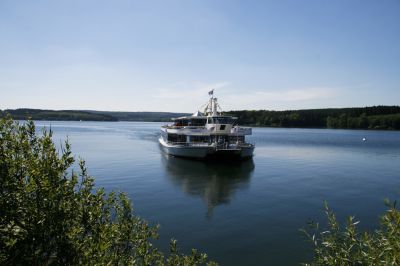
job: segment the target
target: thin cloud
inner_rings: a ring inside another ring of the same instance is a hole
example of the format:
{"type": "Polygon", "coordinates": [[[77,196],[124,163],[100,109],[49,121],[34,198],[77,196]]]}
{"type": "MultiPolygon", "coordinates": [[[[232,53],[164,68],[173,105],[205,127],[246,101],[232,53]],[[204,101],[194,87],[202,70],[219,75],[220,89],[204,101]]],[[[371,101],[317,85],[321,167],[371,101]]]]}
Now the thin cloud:
{"type": "Polygon", "coordinates": [[[215,95],[220,99],[220,103],[223,110],[254,109],[278,109],[297,108],[305,104],[312,106],[316,105],[321,102],[334,98],[338,94],[338,89],[323,87],[314,87],[282,90],[254,91],[248,93],[244,90],[240,91],[230,87],[228,82],[219,82],[206,84],[198,82],[189,84],[185,83],[178,83],[171,86],[157,89],[155,94],[151,97],[154,104],[158,103],[158,106],[163,106],[167,109],[194,111],[205,103],[208,98],[207,94],[210,90],[215,89],[215,95]]]}
{"type": "Polygon", "coordinates": [[[304,101],[324,99],[331,97],[335,94],[334,90],[327,88],[317,88],[293,89],[281,92],[276,91],[270,92],[256,92],[256,95],[265,98],[276,101],[287,102],[293,102],[304,101]]]}
{"type": "Polygon", "coordinates": [[[229,85],[229,83],[225,81],[210,83],[196,82],[181,82],[173,84],[169,86],[155,89],[155,93],[152,95],[150,100],[152,105],[165,108],[164,110],[177,111],[184,111],[193,112],[200,108],[208,99],[208,92],[214,89],[220,91],[229,85]]]}
{"type": "Polygon", "coordinates": [[[227,109],[268,109],[270,108],[275,109],[296,108],[305,103],[311,104],[326,100],[336,97],[338,93],[338,89],[323,87],[312,87],[310,88],[292,89],[277,91],[258,91],[247,94],[246,93],[234,94],[230,95],[228,94],[224,96],[225,105],[227,109]]]}
{"type": "Polygon", "coordinates": [[[219,82],[215,83],[206,84],[200,83],[189,84],[181,83],[177,86],[177,85],[161,88],[156,89],[156,93],[154,94],[153,98],[160,99],[174,99],[176,100],[181,99],[192,100],[199,97],[204,98],[210,90],[215,89],[220,89],[227,86],[229,82],[219,82]]]}

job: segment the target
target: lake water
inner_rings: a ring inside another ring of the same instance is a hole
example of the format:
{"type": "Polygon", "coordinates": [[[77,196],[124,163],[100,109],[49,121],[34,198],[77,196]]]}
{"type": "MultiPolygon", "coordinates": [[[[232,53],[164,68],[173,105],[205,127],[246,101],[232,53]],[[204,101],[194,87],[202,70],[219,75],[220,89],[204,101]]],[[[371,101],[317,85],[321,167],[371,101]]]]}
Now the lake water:
{"type": "Polygon", "coordinates": [[[400,199],[400,132],[348,130],[255,128],[249,140],[257,143],[253,160],[240,163],[208,163],[169,157],[161,152],[158,141],[160,123],[104,122],[37,122],[38,127],[51,126],[54,132],[54,139],[57,144],[68,136],[74,153],[86,160],[89,173],[96,178],[96,185],[111,190],[126,191],[133,201],[136,214],[154,224],[160,223],[160,239],[157,244],[162,250],[167,251],[170,237],[176,238],[181,249],[187,252],[193,247],[207,254],[222,265],[294,265],[311,260],[312,254],[309,243],[305,242],[299,231],[310,220],[325,222],[322,210],[325,199],[341,220],[350,215],[356,215],[362,229],[372,229],[378,225],[380,216],[386,209],[383,203],[384,198],[400,199]]]}

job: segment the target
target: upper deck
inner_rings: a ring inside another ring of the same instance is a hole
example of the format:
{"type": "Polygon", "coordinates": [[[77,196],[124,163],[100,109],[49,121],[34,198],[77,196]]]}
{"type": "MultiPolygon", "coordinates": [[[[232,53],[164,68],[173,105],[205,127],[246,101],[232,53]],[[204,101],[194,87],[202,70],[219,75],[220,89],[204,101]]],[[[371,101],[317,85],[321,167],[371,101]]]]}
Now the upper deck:
{"type": "Polygon", "coordinates": [[[203,113],[199,111],[190,116],[185,116],[172,119],[172,124],[163,126],[161,130],[167,133],[173,134],[199,136],[222,135],[230,136],[231,135],[237,136],[252,135],[252,129],[248,127],[238,127],[237,122],[238,118],[232,116],[224,115],[217,109],[221,110],[217,102],[217,99],[212,96],[205,108],[203,113]]]}
{"type": "Polygon", "coordinates": [[[252,128],[248,127],[239,127],[236,123],[236,118],[225,116],[220,116],[218,117],[205,117],[202,119],[197,118],[192,120],[190,117],[179,118],[175,119],[173,124],[165,125],[161,127],[161,130],[171,134],[192,135],[196,136],[223,135],[239,135],[237,136],[252,135],[252,128]]]}

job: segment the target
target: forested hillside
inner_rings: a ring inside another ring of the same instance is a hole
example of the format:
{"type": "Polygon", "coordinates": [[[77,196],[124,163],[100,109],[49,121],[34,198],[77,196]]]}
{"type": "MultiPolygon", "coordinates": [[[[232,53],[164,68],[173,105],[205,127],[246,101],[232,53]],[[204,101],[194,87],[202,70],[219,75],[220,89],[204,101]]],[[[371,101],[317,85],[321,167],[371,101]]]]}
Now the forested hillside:
{"type": "MultiPolygon", "coordinates": [[[[391,129],[400,130],[400,106],[372,106],[374,107],[352,108],[342,108],[320,109],[277,111],[260,110],[254,111],[249,110],[235,111],[230,111],[226,113],[238,117],[241,125],[276,127],[320,128],[364,129],[391,129]]],[[[99,111],[81,111],[67,110],[61,111],[30,109],[0,110],[0,117],[8,113],[15,119],[20,120],[24,120],[30,118],[34,120],[95,121],[142,121],[155,122],[168,121],[173,117],[190,115],[186,113],[155,112],[121,112],[99,111]]]]}
{"type": "Polygon", "coordinates": [[[184,113],[156,112],[119,112],[82,110],[68,110],[56,111],[52,110],[30,109],[25,108],[23,109],[9,109],[2,111],[0,109],[0,117],[10,114],[15,120],[25,120],[29,118],[33,120],[42,120],[65,121],[138,121],[154,122],[157,121],[169,121],[173,117],[177,117],[189,114],[184,113]]]}
{"type": "Polygon", "coordinates": [[[187,113],[182,113],[160,112],[128,112],[106,111],[88,111],[88,112],[96,114],[100,114],[112,116],[120,121],[136,121],[157,122],[170,121],[170,119],[174,117],[178,117],[187,115],[191,115],[187,113]]]}
{"type": "Polygon", "coordinates": [[[400,129],[400,106],[372,106],[374,107],[354,108],[319,109],[284,111],[269,111],[265,110],[251,111],[246,110],[240,111],[230,111],[229,114],[239,117],[239,123],[245,125],[259,126],[278,127],[318,128],[332,128],[355,129],[400,129]]]}
{"type": "Polygon", "coordinates": [[[98,113],[93,113],[85,111],[69,110],[56,111],[52,110],[30,109],[25,108],[21,109],[7,109],[3,111],[0,111],[0,117],[7,115],[5,114],[10,114],[14,120],[25,120],[27,119],[38,120],[67,121],[117,121],[116,118],[109,115],[98,113]]]}

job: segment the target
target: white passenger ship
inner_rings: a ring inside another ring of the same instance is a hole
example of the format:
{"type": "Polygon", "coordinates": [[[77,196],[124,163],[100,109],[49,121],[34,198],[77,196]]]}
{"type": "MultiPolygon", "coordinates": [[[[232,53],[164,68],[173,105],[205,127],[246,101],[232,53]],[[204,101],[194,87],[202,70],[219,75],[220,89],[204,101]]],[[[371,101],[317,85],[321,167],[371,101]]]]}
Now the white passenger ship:
{"type": "Polygon", "coordinates": [[[252,129],[248,127],[239,127],[237,124],[237,117],[223,115],[218,109],[221,110],[217,102],[217,98],[213,97],[213,91],[209,92],[211,96],[203,112],[198,111],[192,115],[172,119],[173,123],[161,127],[161,134],[159,141],[163,149],[167,154],[179,157],[184,157],[200,159],[213,158],[227,158],[248,159],[252,157],[255,146],[245,141],[245,135],[252,135],[252,129]]]}

